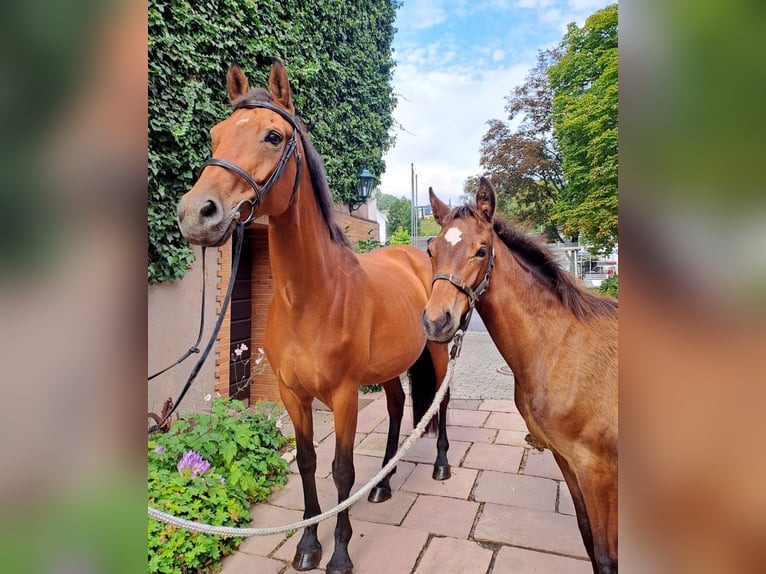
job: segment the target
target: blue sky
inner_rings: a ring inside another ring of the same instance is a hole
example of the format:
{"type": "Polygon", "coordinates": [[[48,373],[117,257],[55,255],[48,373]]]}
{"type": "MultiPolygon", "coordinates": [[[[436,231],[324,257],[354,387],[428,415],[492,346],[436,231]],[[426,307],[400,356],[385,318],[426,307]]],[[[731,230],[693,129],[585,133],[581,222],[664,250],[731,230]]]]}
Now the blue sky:
{"type": "Polygon", "coordinates": [[[396,144],[384,157],[388,169],[380,178],[380,188],[383,193],[410,198],[410,164],[413,163],[418,179],[418,204],[426,204],[429,185],[443,200],[457,203],[465,178],[480,172],[479,147],[489,119],[508,119],[504,110],[506,96],[520,84],[535,63],[538,50],[551,48],[560,42],[570,21],[582,25],[588,15],[614,2],[599,0],[404,0],[404,5],[398,10],[393,48],[396,66],[392,83],[399,103],[394,111],[396,144]]]}

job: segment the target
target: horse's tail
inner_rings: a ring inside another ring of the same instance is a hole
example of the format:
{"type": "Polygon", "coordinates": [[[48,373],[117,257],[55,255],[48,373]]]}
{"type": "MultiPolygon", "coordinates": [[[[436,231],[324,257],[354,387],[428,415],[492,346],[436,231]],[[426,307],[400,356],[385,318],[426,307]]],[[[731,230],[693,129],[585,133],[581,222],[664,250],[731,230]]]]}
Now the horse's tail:
{"type": "MultiPolygon", "coordinates": [[[[408,376],[410,383],[410,388],[413,411],[413,419],[415,427],[420,422],[423,416],[430,407],[437,392],[436,383],[436,375],[430,350],[426,346],[417,360],[408,370],[408,376]]],[[[426,427],[425,432],[429,433],[437,431],[438,425],[438,412],[433,417],[426,427]]]]}

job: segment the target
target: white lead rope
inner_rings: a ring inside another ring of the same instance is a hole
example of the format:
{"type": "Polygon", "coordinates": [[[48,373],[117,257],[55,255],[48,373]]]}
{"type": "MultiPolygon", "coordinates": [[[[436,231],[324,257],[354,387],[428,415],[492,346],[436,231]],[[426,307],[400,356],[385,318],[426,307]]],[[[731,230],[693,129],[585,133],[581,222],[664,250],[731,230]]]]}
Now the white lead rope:
{"type": "Polygon", "coordinates": [[[316,524],[341,512],[357,502],[387,475],[423,433],[428,423],[436,413],[448,389],[454,374],[454,365],[462,343],[463,331],[458,331],[454,338],[454,344],[450,353],[450,359],[444,381],[437,392],[431,405],[411,434],[405,441],[391,460],[358,491],[345,500],[326,512],[310,518],[284,526],[255,528],[245,528],[210,525],[176,517],[148,506],[148,516],[156,520],[191,531],[219,536],[239,537],[262,536],[277,534],[300,529],[316,524]]]}

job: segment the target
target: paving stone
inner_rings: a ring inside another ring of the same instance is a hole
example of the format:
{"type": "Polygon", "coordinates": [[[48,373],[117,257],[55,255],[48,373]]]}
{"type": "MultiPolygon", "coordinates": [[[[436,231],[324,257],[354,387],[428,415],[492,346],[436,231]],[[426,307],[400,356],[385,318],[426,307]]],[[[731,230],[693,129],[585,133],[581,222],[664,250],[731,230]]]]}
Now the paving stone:
{"type": "Polygon", "coordinates": [[[485,574],[491,562],[493,554],[492,550],[483,548],[474,542],[449,538],[433,538],[425,552],[414,574],[485,574]]]}
{"type": "Polygon", "coordinates": [[[478,407],[479,410],[488,411],[494,411],[512,413],[519,413],[514,400],[498,399],[484,399],[478,407]]]}
{"type": "MultiPolygon", "coordinates": [[[[411,434],[414,427],[412,423],[411,409],[406,408],[404,415],[401,422],[399,433],[400,437],[407,437],[411,434]]],[[[383,434],[387,436],[389,425],[389,421],[388,418],[382,421],[374,428],[372,432],[383,434]]]]}
{"type": "Polygon", "coordinates": [[[491,412],[484,424],[484,427],[508,430],[512,430],[528,432],[526,424],[520,414],[500,412],[491,412]]]}
{"type": "MultiPolygon", "coordinates": [[[[352,493],[360,488],[379,472],[382,467],[382,457],[373,457],[362,455],[354,457],[355,469],[355,482],[352,488],[352,493]]],[[[394,491],[398,490],[415,467],[415,464],[407,461],[401,461],[396,465],[397,471],[391,478],[391,486],[394,491]]]]}
{"type": "Polygon", "coordinates": [[[456,440],[459,441],[474,442],[493,443],[498,432],[497,429],[479,428],[467,426],[448,426],[448,437],[450,441],[456,440]]]}
{"type": "Polygon", "coordinates": [[[509,473],[517,473],[519,468],[524,451],[520,447],[493,444],[479,443],[474,443],[469,450],[462,464],[463,467],[480,469],[485,470],[494,470],[509,473]]]}
{"type": "MultiPolygon", "coordinates": [[[[270,504],[286,508],[303,511],[304,509],[304,502],[302,485],[300,475],[292,474],[288,479],[286,486],[272,495],[269,500],[270,504]]],[[[337,491],[334,483],[331,478],[317,478],[316,481],[319,504],[322,509],[329,509],[337,503],[337,491]]]]}
{"type": "Polygon", "coordinates": [[[381,457],[384,457],[387,440],[387,435],[379,433],[370,433],[363,438],[359,444],[355,446],[354,453],[357,454],[381,457]]]}
{"type": "Polygon", "coordinates": [[[509,546],[500,547],[495,560],[493,571],[498,574],[508,573],[519,574],[592,574],[593,570],[590,561],[550,554],[509,546]]]}
{"type": "MultiPolygon", "coordinates": [[[[269,527],[287,525],[303,520],[303,511],[284,508],[270,504],[258,503],[250,509],[251,521],[248,527],[269,527]]],[[[238,552],[267,556],[287,537],[284,533],[267,536],[254,536],[246,538],[240,546],[238,552]]]]}
{"type": "Polygon", "coordinates": [[[383,524],[400,525],[417,498],[415,493],[407,492],[398,490],[394,490],[391,498],[385,502],[379,503],[370,503],[366,497],[351,507],[350,512],[350,516],[352,520],[361,520],[383,524]]]}
{"type": "Polygon", "coordinates": [[[474,493],[475,500],[485,502],[551,511],[555,510],[557,491],[557,482],[550,479],[491,471],[485,471],[479,476],[474,493]]]}
{"type": "Polygon", "coordinates": [[[559,492],[558,513],[565,514],[576,516],[576,513],[572,497],[566,482],[560,480],[559,485],[559,492]]]}
{"type": "Polygon", "coordinates": [[[259,574],[279,574],[285,567],[285,562],[255,555],[238,552],[223,559],[221,570],[222,574],[251,574],[256,571],[259,574]]]}
{"type": "MultiPolygon", "coordinates": [[[[428,533],[403,528],[355,520],[352,524],[353,533],[349,545],[349,553],[354,566],[354,574],[395,574],[411,572],[420,554],[428,539],[428,533]]],[[[323,549],[323,555],[320,564],[320,568],[323,572],[332,555],[334,547],[333,533],[334,529],[334,521],[325,521],[318,526],[318,537],[323,549]]],[[[275,559],[291,562],[301,534],[295,534],[273,555],[275,559]]],[[[291,574],[297,572],[290,566],[284,573],[291,574]]]]}
{"type": "Polygon", "coordinates": [[[387,409],[385,399],[382,399],[374,401],[359,411],[357,421],[357,432],[367,433],[371,432],[383,421],[388,419],[387,409]]]}
{"type": "Polygon", "coordinates": [[[451,399],[449,403],[449,408],[469,410],[477,410],[480,405],[483,401],[479,399],[451,399]]]}
{"type": "Polygon", "coordinates": [[[498,430],[494,443],[521,447],[524,448],[530,448],[530,446],[525,437],[526,437],[529,431],[509,430],[498,430]]]}
{"type": "Polygon", "coordinates": [[[530,449],[523,472],[523,474],[550,478],[557,480],[564,480],[563,476],[551,452],[548,450],[541,452],[534,449],[530,449]]]}
{"type": "MultiPolygon", "coordinates": [[[[420,463],[428,463],[433,464],[436,458],[437,449],[436,446],[436,438],[426,437],[421,437],[404,456],[402,460],[420,463]]],[[[449,439],[449,448],[447,453],[450,464],[454,467],[462,460],[471,443],[464,441],[453,440],[449,439]]],[[[448,438],[449,436],[449,427],[448,429],[448,438]]]]}
{"type": "Polygon", "coordinates": [[[402,524],[405,527],[428,532],[433,534],[463,539],[467,539],[469,535],[479,508],[479,503],[447,497],[420,495],[402,524]]]}
{"type": "Polygon", "coordinates": [[[473,535],[475,540],[507,544],[577,557],[587,558],[587,555],[574,517],[550,512],[518,507],[485,503],[473,535]]]}
{"type": "Polygon", "coordinates": [[[464,426],[470,426],[481,427],[484,422],[488,417],[489,413],[485,411],[456,409],[449,408],[447,414],[447,425],[464,426]]]}
{"type": "Polygon", "coordinates": [[[418,464],[401,487],[402,490],[424,494],[439,496],[447,496],[466,500],[471,492],[478,473],[478,470],[455,467],[451,467],[452,475],[450,479],[443,481],[433,480],[432,475],[433,469],[432,465],[424,464],[418,464]]]}

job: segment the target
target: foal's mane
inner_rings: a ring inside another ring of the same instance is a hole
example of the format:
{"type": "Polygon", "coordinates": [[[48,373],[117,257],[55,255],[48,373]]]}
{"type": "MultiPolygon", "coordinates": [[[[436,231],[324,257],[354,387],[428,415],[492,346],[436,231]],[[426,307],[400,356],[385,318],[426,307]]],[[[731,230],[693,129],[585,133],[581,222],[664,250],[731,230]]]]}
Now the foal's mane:
{"type": "MultiPolygon", "coordinates": [[[[323,161],[313,145],[304,125],[299,118],[295,116],[300,128],[299,134],[303,147],[307,166],[310,176],[315,198],[321,214],[327,226],[332,241],[351,248],[352,244],[334,218],[332,195],[328,185],[323,161]]],[[[274,103],[271,93],[263,88],[253,88],[237,98],[231,105],[235,106],[245,100],[252,99],[265,102],[274,103]]]]}
{"type": "MultiPolygon", "coordinates": [[[[586,319],[598,316],[607,317],[617,317],[618,309],[617,301],[611,298],[599,296],[589,292],[577,285],[570,274],[562,269],[554,259],[550,251],[525,234],[511,227],[506,220],[495,215],[493,226],[493,230],[501,240],[524,265],[549,289],[554,293],[561,303],[579,319],[586,319]]],[[[457,219],[471,217],[482,218],[474,206],[459,206],[452,211],[452,218],[457,219]]]]}

